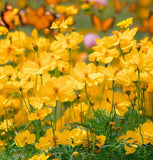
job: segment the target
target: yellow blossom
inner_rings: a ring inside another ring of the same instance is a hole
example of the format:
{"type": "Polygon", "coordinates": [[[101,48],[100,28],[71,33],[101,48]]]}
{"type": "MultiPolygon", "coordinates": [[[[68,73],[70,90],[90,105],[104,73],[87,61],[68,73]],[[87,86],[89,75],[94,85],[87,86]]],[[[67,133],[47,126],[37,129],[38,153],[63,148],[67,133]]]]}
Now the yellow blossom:
{"type": "Polygon", "coordinates": [[[69,81],[66,81],[66,78],[65,78],[61,76],[62,77],[56,78],[57,77],[50,78],[52,79],[48,81],[43,85],[45,86],[41,86],[38,92],[38,95],[44,98],[45,102],[48,104],[53,105],[51,106],[56,106],[56,101],[58,100],[62,102],[73,101],[75,97],[75,94],[73,90],[73,83],[69,81]]]}
{"type": "Polygon", "coordinates": [[[34,113],[30,113],[28,116],[28,119],[31,121],[41,119],[39,120],[43,120],[46,116],[52,112],[52,109],[50,108],[43,108],[45,109],[40,109],[35,111],[34,113]]]}
{"type": "Polygon", "coordinates": [[[96,136],[96,139],[99,141],[95,144],[99,147],[100,147],[104,145],[105,143],[106,137],[103,135],[99,135],[101,136],[96,136]]]}
{"type": "Polygon", "coordinates": [[[0,26],[0,36],[3,35],[7,34],[8,33],[8,29],[6,27],[0,26]]]}
{"type": "Polygon", "coordinates": [[[119,26],[121,28],[127,28],[131,25],[133,24],[133,18],[129,18],[127,19],[122,21],[117,24],[117,26],[119,26]]]}
{"type": "Polygon", "coordinates": [[[29,130],[25,130],[27,131],[23,131],[17,134],[16,138],[15,136],[15,141],[16,145],[20,147],[24,147],[26,143],[29,144],[30,144],[34,143],[36,138],[35,135],[36,134],[30,134],[29,130]]]}
{"type": "Polygon", "coordinates": [[[3,130],[7,132],[7,131],[11,129],[12,126],[13,128],[13,120],[11,119],[5,119],[4,121],[0,123],[0,130],[3,130]]]}
{"type": "Polygon", "coordinates": [[[125,141],[125,146],[126,154],[131,154],[135,152],[137,147],[141,145],[142,145],[142,138],[138,130],[134,131],[130,130],[128,130],[125,135],[120,136],[118,139],[119,142],[119,140],[121,141],[125,141]]]}
{"type": "Polygon", "coordinates": [[[43,153],[39,155],[36,155],[28,159],[29,160],[47,160],[50,156],[49,155],[45,155],[45,153],[43,153]]]}
{"type": "Polygon", "coordinates": [[[98,73],[97,70],[96,66],[92,63],[90,63],[87,65],[83,62],[78,62],[75,67],[71,70],[71,75],[74,79],[75,81],[76,79],[76,84],[77,82],[79,86],[78,86],[81,90],[84,86],[86,82],[89,86],[95,85],[99,85],[98,84],[103,82],[104,78],[104,75],[102,73],[98,73]]]}
{"type": "Polygon", "coordinates": [[[70,34],[66,34],[65,37],[63,34],[59,34],[55,37],[57,41],[58,41],[63,44],[64,47],[68,49],[75,49],[80,48],[76,45],[82,42],[83,40],[83,35],[81,35],[77,32],[71,32],[70,34]]]}

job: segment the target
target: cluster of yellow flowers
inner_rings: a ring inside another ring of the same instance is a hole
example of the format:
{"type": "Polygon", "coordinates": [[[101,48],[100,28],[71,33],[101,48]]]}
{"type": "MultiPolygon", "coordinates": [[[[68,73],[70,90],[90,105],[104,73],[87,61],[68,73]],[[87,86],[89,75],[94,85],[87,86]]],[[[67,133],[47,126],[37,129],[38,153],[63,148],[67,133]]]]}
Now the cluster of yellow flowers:
{"type": "Polygon", "coordinates": [[[136,128],[135,131],[129,130],[127,131],[125,135],[120,136],[118,139],[119,140],[125,141],[125,146],[126,154],[130,154],[135,152],[137,147],[142,145],[143,144],[147,144],[151,143],[153,146],[153,123],[151,122],[145,122],[142,126],[141,124],[141,128],[136,128]]]}
{"type": "MultiPolygon", "coordinates": [[[[111,36],[96,40],[97,45],[93,47],[93,51],[89,56],[90,63],[81,62],[75,62],[72,55],[80,54],[79,45],[83,40],[83,36],[75,31],[68,33],[59,33],[54,37],[47,38],[38,36],[38,32],[35,28],[29,37],[22,31],[9,32],[5,39],[0,39],[0,115],[6,118],[0,123],[0,130],[7,132],[15,127],[19,127],[25,125],[25,129],[18,133],[14,139],[17,146],[23,147],[26,143],[31,144],[35,143],[36,148],[47,152],[52,148],[62,145],[70,145],[73,147],[81,144],[86,147],[89,141],[94,142],[97,147],[104,146],[106,138],[105,135],[94,135],[93,141],[93,134],[88,132],[82,127],[75,128],[70,131],[65,125],[66,123],[83,122],[85,115],[92,116],[92,112],[91,108],[95,109],[105,109],[112,117],[116,115],[123,116],[127,112],[129,108],[133,108],[140,114],[146,110],[147,114],[152,115],[152,107],[147,97],[153,92],[153,42],[145,38],[138,43],[134,38],[137,32],[137,28],[127,29],[124,31],[114,31],[111,36]],[[49,126],[45,131],[45,135],[40,137],[40,127],[49,126]],[[69,106],[62,115],[65,102],[69,106]],[[41,126],[32,122],[37,122],[41,120],[41,126]],[[61,111],[61,116],[57,113],[61,111]],[[46,119],[47,115],[50,120],[46,119]]],[[[137,142],[129,147],[126,144],[125,149],[127,154],[134,152],[137,145],[142,145],[142,143],[149,143],[153,144],[152,122],[147,122],[134,131],[127,131],[126,135],[121,136],[117,139],[125,139],[132,137],[127,143],[137,142]],[[139,135],[141,130],[143,138],[139,135]]],[[[120,23],[127,27],[132,22],[128,20],[120,23]]],[[[4,141],[0,141],[0,147],[3,149],[5,145],[4,141]]],[[[47,159],[46,155],[39,155],[47,159]]],[[[52,28],[56,28],[54,23],[52,28]]],[[[64,26],[60,25],[59,28],[64,26]]]]}

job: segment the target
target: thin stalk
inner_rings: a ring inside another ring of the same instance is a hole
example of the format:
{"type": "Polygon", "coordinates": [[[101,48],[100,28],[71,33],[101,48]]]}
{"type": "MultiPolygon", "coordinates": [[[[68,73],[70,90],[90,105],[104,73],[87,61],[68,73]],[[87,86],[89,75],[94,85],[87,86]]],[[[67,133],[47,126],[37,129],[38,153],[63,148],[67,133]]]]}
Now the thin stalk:
{"type": "Polygon", "coordinates": [[[38,142],[40,137],[39,126],[39,120],[36,120],[36,141],[38,142]]]}
{"type": "Polygon", "coordinates": [[[6,101],[0,110],[0,115],[2,111],[4,109],[7,104],[11,99],[14,95],[14,94],[13,92],[7,101],[6,101]]]}
{"type": "MultiPolygon", "coordinates": [[[[54,124],[56,126],[53,122],[50,114],[49,113],[49,118],[51,123],[53,135],[55,144],[55,149],[56,147],[56,137],[55,133],[54,124]]],[[[46,106],[45,102],[44,105],[45,106],[46,106]]]]}
{"type": "MultiPolygon", "coordinates": [[[[137,114],[139,115],[140,107],[141,95],[140,96],[141,92],[141,90],[140,86],[141,88],[140,84],[141,86],[140,77],[140,72],[139,68],[137,69],[138,73],[138,79],[137,92],[138,103],[137,114]]],[[[139,118],[139,116],[137,117],[139,118]]],[[[139,121],[138,120],[138,122],[139,122],[139,121]]]]}
{"type": "Polygon", "coordinates": [[[56,131],[56,122],[57,116],[56,118],[57,114],[57,101],[56,104],[54,112],[54,128],[56,131]]]}
{"type": "Polygon", "coordinates": [[[90,117],[90,113],[92,105],[93,105],[89,98],[89,96],[87,90],[87,86],[85,82],[85,91],[88,103],[89,103],[88,116],[89,117],[90,117]]]}
{"type": "Polygon", "coordinates": [[[92,135],[92,152],[94,155],[95,149],[95,135],[92,135]]]}
{"type": "Polygon", "coordinates": [[[70,63],[72,66],[72,49],[68,49],[70,57],[70,63]]]}
{"type": "Polygon", "coordinates": [[[112,84],[112,92],[113,90],[112,97],[112,107],[111,111],[110,116],[114,117],[115,113],[116,115],[115,110],[114,98],[115,90],[114,92],[115,88],[115,83],[113,79],[112,84]]]}
{"type": "Polygon", "coordinates": [[[101,108],[101,103],[103,98],[104,90],[107,83],[107,79],[104,84],[102,90],[102,92],[99,102],[101,108]]]}
{"type": "Polygon", "coordinates": [[[37,89],[38,77],[37,73],[36,75],[36,79],[35,88],[35,95],[36,97],[37,89]]]}
{"type": "Polygon", "coordinates": [[[30,114],[30,110],[27,104],[23,95],[22,90],[20,90],[21,94],[21,96],[23,100],[28,111],[30,114]]]}
{"type": "Polygon", "coordinates": [[[27,125],[25,126],[24,130],[26,130],[30,125],[32,121],[29,121],[27,125]]]}
{"type": "MultiPolygon", "coordinates": [[[[138,116],[138,120],[139,132],[142,139],[142,145],[144,143],[143,138],[142,132],[141,131],[141,127],[139,123],[140,123],[140,107],[141,103],[140,105],[141,99],[141,83],[140,74],[140,70],[141,69],[137,68],[138,74],[138,81],[137,90],[138,104],[137,112],[138,116]]],[[[146,160],[146,154],[144,146],[143,148],[143,152],[144,160],[146,160]]]]}
{"type": "Polygon", "coordinates": [[[54,124],[52,128],[53,128],[53,133],[55,145],[55,149],[56,147],[56,137],[55,133],[56,129],[56,122],[57,108],[57,101],[56,104],[54,111],[54,124]]]}
{"type": "Polygon", "coordinates": [[[102,89],[100,91],[97,97],[95,98],[94,103],[99,99],[100,96],[100,99],[102,99],[103,92],[106,84],[107,82],[107,79],[102,87],[102,89]],[[101,95],[101,98],[100,95],[101,95]],[[102,94],[102,95],[101,95],[102,94]]]}
{"type": "Polygon", "coordinates": [[[63,103],[61,101],[60,110],[60,125],[62,129],[62,120],[63,108],[63,103]]]}
{"type": "Polygon", "coordinates": [[[42,76],[44,75],[40,74],[41,84],[43,87],[43,81],[42,76]]]}
{"type": "Polygon", "coordinates": [[[92,106],[92,102],[90,101],[89,96],[87,90],[87,84],[85,82],[85,91],[87,99],[88,102],[90,106],[92,106]]]}

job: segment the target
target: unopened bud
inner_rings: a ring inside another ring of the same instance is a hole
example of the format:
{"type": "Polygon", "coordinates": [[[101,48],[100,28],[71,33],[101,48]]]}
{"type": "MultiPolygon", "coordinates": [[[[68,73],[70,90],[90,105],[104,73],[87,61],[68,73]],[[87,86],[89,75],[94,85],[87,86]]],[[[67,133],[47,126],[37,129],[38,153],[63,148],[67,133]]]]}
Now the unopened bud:
{"type": "Polygon", "coordinates": [[[2,137],[6,135],[6,133],[5,132],[1,132],[1,135],[2,137]]]}
{"type": "Polygon", "coordinates": [[[73,151],[73,156],[76,157],[80,154],[76,151],[74,153],[73,151]]]}

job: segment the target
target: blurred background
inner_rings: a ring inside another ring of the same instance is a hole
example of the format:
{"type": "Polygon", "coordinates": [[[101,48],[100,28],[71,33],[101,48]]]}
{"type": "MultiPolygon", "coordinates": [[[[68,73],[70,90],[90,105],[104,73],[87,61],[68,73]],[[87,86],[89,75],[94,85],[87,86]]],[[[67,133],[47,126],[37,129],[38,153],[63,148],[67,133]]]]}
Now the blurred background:
{"type": "MultiPolygon", "coordinates": [[[[49,21],[50,24],[46,27],[49,29],[53,21],[54,21],[66,14],[62,10],[62,8],[57,8],[60,6],[70,6],[72,5],[79,9],[77,14],[71,14],[67,16],[74,16],[74,25],[75,29],[83,34],[90,33],[97,33],[101,37],[108,35],[110,35],[112,31],[118,29],[116,26],[117,23],[127,18],[132,17],[134,18],[134,22],[133,26],[139,28],[139,31],[143,32],[143,34],[139,33],[135,36],[139,39],[147,36],[151,37],[153,33],[153,0],[0,0],[0,4],[1,20],[6,25],[10,20],[12,24],[12,19],[7,18],[12,16],[10,15],[15,13],[14,8],[18,9],[15,14],[19,14],[19,20],[20,25],[9,30],[21,30],[25,32],[28,36],[32,30],[36,26],[28,23],[24,24],[21,22],[28,17],[27,16],[31,16],[31,21],[40,21],[40,24],[43,24],[43,20],[41,23],[41,19],[44,19],[43,15],[47,14],[52,15],[52,20],[49,21]],[[33,19],[31,15],[37,16],[39,18],[33,19]],[[46,11],[41,11],[43,5],[45,10],[46,11]],[[13,13],[9,14],[5,12],[12,11],[13,13]],[[44,12],[49,10],[48,14],[44,12]],[[29,11],[29,6],[32,11],[29,11]],[[7,6],[12,5],[10,8],[7,6]]],[[[42,28],[37,27],[36,28],[41,31],[42,28]]]]}

